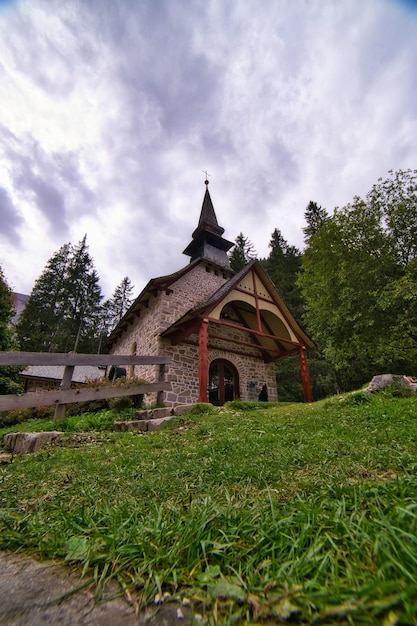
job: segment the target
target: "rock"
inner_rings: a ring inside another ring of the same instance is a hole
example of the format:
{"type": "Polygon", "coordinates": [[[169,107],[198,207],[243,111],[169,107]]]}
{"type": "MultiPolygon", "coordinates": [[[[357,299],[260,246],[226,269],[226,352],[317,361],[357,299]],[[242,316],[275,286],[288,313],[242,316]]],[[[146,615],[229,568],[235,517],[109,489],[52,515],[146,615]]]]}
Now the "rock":
{"type": "Polygon", "coordinates": [[[170,421],[174,417],[176,416],[169,416],[167,417],[162,417],[158,419],[152,419],[147,421],[148,428],[146,429],[149,431],[154,431],[159,430],[162,425],[168,421],[170,421]]]}
{"type": "Polygon", "coordinates": [[[163,424],[177,416],[181,415],[193,405],[179,405],[173,408],[168,407],[164,408],[156,409],[142,410],[137,412],[138,419],[136,420],[114,422],[114,430],[119,432],[134,431],[138,431],[145,432],[158,430],[163,424]]]}
{"type": "Polygon", "coordinates": [[[371,382],[365,390],[367,392],[372,392],[376,390],[384,387],[391,384],[397,384],[413,390],[413,391],[417,392],[417,379],[409,376],[398,375],[388,374],[378,375],[373,377],[371,382]]]}
{"type": "Polygon", "coordinates": [[[145,410],[141,410],[137,412],[138,419],[156,419],[173,415],[174,409],[167,407],[163,407],[161,408],[145,410]]]}
{"type": "Polygon", "coordinates": [[[118,421],[114,422],[114,430],[119,432],[136,431],[134,430],[141,431],[147,431],[147,420],[131,420],[127,421],[118,421]]]}
{"type": "Polygon", "coordinates": [[[158,418],[149,419],[145,419],[126,421],[119,421],[114,423],[114,430],[119,432],[136,431],[146,432],[149,431],[155,431],[159,429],[164,423],[174,418],[174,415],[170,415],[170,416],[158,418]]]}
{"type": "Polygon", "coordinates": [[[183,405],[179,405],[174,408],[174,413],[176,416],[180,416],[181,415],[188,410],[194,405],[191,404],[185,404],[183,405]]]}
{"type": "Polygon", "coordinates": [[[64,434],[64,433],[57,431],[50,432],[28,433],[21,432],[17,433],[9,433],[4,436],[4,446],[14,454],[24,454],[30,452],[35,452],[46,445],[50,444],[64,434]]]}

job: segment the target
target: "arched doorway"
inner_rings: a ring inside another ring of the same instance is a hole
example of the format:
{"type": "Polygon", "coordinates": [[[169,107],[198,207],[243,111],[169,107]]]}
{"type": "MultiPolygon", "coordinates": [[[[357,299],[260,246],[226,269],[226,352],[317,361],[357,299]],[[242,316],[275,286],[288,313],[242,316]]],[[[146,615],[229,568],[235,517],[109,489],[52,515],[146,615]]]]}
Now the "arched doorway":
{"type": "Polygon", "coordinates": [[[208,401],[217,406],[221,406],[226,402],[239,398],[239,379],[237,370],[232,363],[221,359],[217,359],[212,362],[209,369],[208,401]]]}

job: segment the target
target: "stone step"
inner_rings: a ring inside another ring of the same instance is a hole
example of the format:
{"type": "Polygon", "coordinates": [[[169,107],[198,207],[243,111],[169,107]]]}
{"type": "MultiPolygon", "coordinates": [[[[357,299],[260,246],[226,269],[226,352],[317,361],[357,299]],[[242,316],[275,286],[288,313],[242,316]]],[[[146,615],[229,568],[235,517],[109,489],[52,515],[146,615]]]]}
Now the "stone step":
{"type": "MultiPolygon", "coordinates": [[[[118,421],[114,423],[114,430],[119,432],[134,431],[148,432],[158,430],[166,422],[180,415],[190,407],[190,405],[181,405],[173,408],[165,408],[140,411],[141,416],[138,420],[122,421],[118,421]]],[[[52,431],[50,432],[27,433],[23,432],[5,434],[3,439],[6,450],[13,454],[23,454],[37,451],[41,448],[51,444],[65,433],[58,431],[52,431]]]]}
{"type": "Polygon", "coordinates": [[[139,420],[157,419],[174,415],[175,408],[170,407],[159,408],[146,410],[140,410],[136,412],[136,414],[139,420]]]}
{"type": "Polygon", "coordinates": [[[165,408],[145,410],[137,412],[139,419],[135,420],[118,421],[114,423],[114,430],[119,432],[134,431],[138,431],[145,432],[157,430],[166,422],[184,413],[192,405],[181,405],[171,408],[165,408]]]}
{"type": "Polygon", "coordinates": [[[136,431],[146,432],[151,431],[155,431],[159,429],[163,424],[171,420],[177,416],[171,415],[170,416],[158,418],[125,421],[114,422],[114,430],[119,432],[136,431]]]}

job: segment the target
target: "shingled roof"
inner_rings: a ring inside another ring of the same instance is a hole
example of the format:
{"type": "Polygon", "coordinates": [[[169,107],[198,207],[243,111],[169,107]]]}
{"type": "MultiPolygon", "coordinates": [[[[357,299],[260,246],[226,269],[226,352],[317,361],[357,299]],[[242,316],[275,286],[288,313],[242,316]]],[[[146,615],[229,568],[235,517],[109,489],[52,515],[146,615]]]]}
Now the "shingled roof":
{"type": "Polygon", "coordinates": [[[221,237],[225,230],[218,224],[214,209],[208,189],[208,181],[205,181],[206,189],[198,225],[192,235],[192,240],[182,253],[191,257],[191,262],[197,259],[206,259],[230,270],[230,263],[226,252],[235,244],[221,237]]]}

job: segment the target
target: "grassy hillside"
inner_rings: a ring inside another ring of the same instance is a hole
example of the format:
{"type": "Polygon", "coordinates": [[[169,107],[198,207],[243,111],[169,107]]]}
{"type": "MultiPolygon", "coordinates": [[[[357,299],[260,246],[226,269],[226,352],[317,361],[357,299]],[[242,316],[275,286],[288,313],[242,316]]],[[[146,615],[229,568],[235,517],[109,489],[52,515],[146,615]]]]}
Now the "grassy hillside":
{"type": "MultiPolygon", "coordinates": [[[[77,564],[93,577],[98,587],[114,576],[140,605],[153,602],[156,595],[187,598],[207,623],[268,623],[417,624],[417,398],[397,398],[387,391],[370,399],[361,392],[312,404],[231,404],[221,409],[198,404],[193,413],[175,419],[163,431],[144,434],[93,432],[82,444],[74,431],[97,427],[97,418],[71,418],[67,423],[68,445],[21,457],[1,466],[0,548],[20,549],[77,564]]],[[[31,422],[19,428],[50,429],[53,424],[31,422]]],[[[102,419],[109,422],[108,412],[102,419]]]]}

